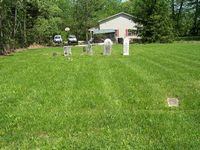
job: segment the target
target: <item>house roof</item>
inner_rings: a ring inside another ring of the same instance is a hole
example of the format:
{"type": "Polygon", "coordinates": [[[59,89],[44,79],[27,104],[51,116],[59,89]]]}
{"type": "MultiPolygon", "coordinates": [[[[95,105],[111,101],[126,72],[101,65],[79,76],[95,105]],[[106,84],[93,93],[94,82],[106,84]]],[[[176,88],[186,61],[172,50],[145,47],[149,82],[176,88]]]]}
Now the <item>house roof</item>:
{"type": "Polygon", "coordinates": [[[132,15],[124,12],[120,12],[120,13],[110,16],[102,20],[98,21],[98,23],[100,23],[104,22],[108,20],[110,20],[119,16],[124,15],[130,18],[137,18],[132,15]]]}
{"type": "Polygon", "coordinates": [[[111,33],[115,33],[115,30],[113,29],[100,29],[102,30],[97,29],[93,31],[93,34],[100,34],[111,33]]]}

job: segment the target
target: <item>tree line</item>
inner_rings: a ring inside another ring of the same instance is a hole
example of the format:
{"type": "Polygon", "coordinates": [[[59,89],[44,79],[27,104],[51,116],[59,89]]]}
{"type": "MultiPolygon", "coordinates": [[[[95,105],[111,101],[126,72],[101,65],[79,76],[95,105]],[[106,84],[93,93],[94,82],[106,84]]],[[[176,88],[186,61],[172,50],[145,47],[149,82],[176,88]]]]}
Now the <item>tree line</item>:
{"type": "Polygon", "coordinates": [[[70,32],[77,35],[78,39],[84,40],[88,40],[88,29],[98,25],[98,21],[106,17],[122,11],[133,15],[138,19],[135,19],[143,25],[140,32],[144,42],[172,42],[176,37],[185,36],[200,36],[200,0],[132,0],[122,3],[121,0],[47,0],[0,0],[0,54],[11,52],[17,48],[22,47],[26,47],[33,43],[46,44],[51,44],[52,38],[55,34],[61,34],[66,40],[66,32],[63,30],[67,27],[70,27],[70,32]]]}
{"type": "Polygon", "coordinates": [[[142,32],[143,40],[147,42],[170,42],[174,40],[174,38],[178,37],[189,36],[199,36],[200,34],[200,1],[198,0],[137,0],[133,1],[128,2],[130,3],[133,2],[135,3],[133,11],[137,17],[141,19],[141,21],[140,21],[144,26],[142,30],[142,32]]]}

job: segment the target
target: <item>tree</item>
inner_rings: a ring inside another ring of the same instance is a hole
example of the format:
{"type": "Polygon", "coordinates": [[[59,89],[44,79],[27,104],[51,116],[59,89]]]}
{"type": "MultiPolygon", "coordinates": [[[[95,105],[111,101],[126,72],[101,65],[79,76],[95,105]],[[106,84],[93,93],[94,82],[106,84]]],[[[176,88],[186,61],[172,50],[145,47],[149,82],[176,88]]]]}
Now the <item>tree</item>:
{"type": "Polygon", "coordinates": [[[0,54],[12,52],[15,48],[22,47],[24,47],[28,45],[28,41],[27,36],[29,27],[30,28],[32,28],[33,20],[36,19],[33,14],[37,14],[35,10],[34,12],[28,11],[34,9],[35,4],[32,4],[36,1],[22,0],[15,0],[11,1],[1,0],[0,3],[0,54]]]}
{"type": "Polygon", "coordinates": [[[198,0],[189,0],[188,4],[193,13],[193,23],[192,27],[191,32],[193,35],[200,35],[200,1],[198,0]]]}
{"type": "Polygon", "coordinates": [[[170,18],[169,7],[169,2],[165,0],[137,0],[135,6],[135,14],[138,18],[138,20],[143,26],[142,31],[142,35],[144,42],[169,42],[173,41],[173,31],[172,22],[170,18]]]}
{"type": "Polygon", "coordinates": [[[93,26],[95,26],[96,20],[97,10],[98,12],[101,1],[91,0],[73,0],[73,4],[72,2],[73,8],[73,24],[71,26],[73,32],[74,30],[76,34],[79,39],[84,39],[88,40],[88,29],[93,26]]]}
{"type": "Polygon", "coordinates": [[[171,17],[173,21],[173,24],[176,35],[179,36],[197,35],[199,35],[199,19],[200,15],[199,10],[200,5],[198,4],[200,3],[199,0],[171,0],[171,17]]]}
{"type": "Polygon", "coordinates": [[[124,12],[131,14],[135,13],[134,12],[135,1],[137,0],[131,0],[121,3],[121,11],[124,12]]]}
{"type": "Polygon", "coordinates": [[[35,35],[35,42],[42,44],[47,44],[51,42],[52,40],[52,36],[55,34],[60,34],[62,21],[61,17],[62,11],[59,7],[55,1],[51,0],[48,1],[44,0],[39,0],[38,3],[39,14],[35,23],[34,27],[33,27],[35,35]]]}
{"type": "Polygon", "coordinates": [[[72,7],[73,13],[72,17],[74,18],[73,22],[71,25],[72,31],[74,31],[79,39],[88,40],[89,36],[88,35],[88,29],[92,27],[94,27],[98,25],[98,20],[102,19],[110,15],[112,15],[120,11],[120,5],[121,3],[117,0],[77,0],[73,0],[72,3],[73,9],[72,7]]]}

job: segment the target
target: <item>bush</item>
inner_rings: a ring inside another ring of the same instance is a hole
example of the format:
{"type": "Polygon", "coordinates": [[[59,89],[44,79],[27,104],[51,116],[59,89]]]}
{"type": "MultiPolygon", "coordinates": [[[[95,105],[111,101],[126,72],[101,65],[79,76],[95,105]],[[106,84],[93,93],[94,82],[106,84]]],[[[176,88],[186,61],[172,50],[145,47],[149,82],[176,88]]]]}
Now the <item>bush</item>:
{"type": "Polygon", "coordinates": [[[200,41],[200,36],[187,36],[183,37],[177,37],[176,40],[179,41],[200,41]]]}

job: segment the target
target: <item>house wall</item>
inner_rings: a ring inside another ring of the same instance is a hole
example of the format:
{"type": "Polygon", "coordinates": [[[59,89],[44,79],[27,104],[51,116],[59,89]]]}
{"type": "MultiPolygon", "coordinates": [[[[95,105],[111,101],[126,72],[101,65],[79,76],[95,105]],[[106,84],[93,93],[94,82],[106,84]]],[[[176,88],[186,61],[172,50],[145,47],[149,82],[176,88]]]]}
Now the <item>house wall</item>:
{"type": "MultiPolygon", "coordinates": [[[[119,15],[121,16],[118,16],[114,18],[101,22],[99,26],[100,29],[113,29],[118,30],[118,36],[115,37],[120,38],[128,37],[127,34],[127,30],[130,29],[134,29],[136,30],[137,23],[133,22],[130,17],[123,15],[119,15]]],[[[136,36],[132,36],[129,38],[135,38],[138,36],[134,35],[136,36]]]]}

